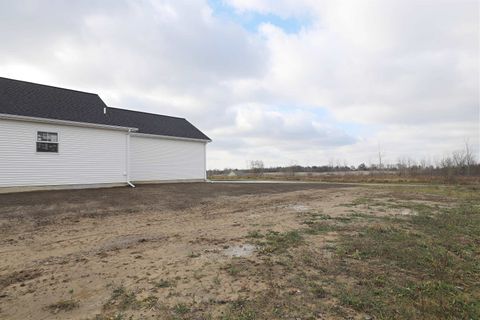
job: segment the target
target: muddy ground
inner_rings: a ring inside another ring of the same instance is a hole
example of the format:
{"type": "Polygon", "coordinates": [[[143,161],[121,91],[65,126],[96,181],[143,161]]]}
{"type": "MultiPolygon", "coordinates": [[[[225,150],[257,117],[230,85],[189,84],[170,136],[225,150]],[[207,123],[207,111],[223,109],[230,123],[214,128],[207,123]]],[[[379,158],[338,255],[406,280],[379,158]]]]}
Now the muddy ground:
{"type": "MultiPolygon", "coordinates": [[[[352,205],[356,199],[377,194],[387,197],[383,188],[327,184],[198,184],[143,185],[135,189],[125,188],[37,192],[0,195],[0,319],[139,319],[256,319],[255,314],[231,313],[240,302],[255,299],[273,288],[301,296],[301,291],[286,283],[286,276],[270,277],[265,274],[265,257],[271,258],[273,252],[281,252],[282,242],[268,244],[272,250],[268,252],[256,242],[266,234],[279,235],[304,228],[306,218],[319,213],[328,214],[329,219],[352,216],[352,205]]],[[[335,305],[338,299],[325,296],[317,298],[324,300],[312,318],[320,319],[349,317],[362,319],[370,316],[344,306],[336,317],[335,305]]],[[[310,247],[320,259],[328,260],[332,253],[327,249],[336,242],[337,232],[307,235],[306,241],[315,245],[310,247]]],[[[404,208],[392,208],[374,213],[380,215],[409,215],[410,211],[404,208]]],[[[439,199],[427,198],[420,201],[435,201],[439,199]]]]}

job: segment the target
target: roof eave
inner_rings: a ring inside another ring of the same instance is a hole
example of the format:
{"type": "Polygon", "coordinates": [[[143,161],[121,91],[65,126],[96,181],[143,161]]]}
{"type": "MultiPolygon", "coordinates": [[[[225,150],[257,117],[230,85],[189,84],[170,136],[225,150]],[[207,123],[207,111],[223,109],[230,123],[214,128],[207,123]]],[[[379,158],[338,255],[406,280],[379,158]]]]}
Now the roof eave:
{"type": "Polygon", "coordinates": [[[39,123],[54,124],[71,126],[84,127],[104,129],[112,130],[129,131],[138,131],[139,128],[108,125],[92,123],[72,121],[66,120],[62,120],[47,118],[34,117],[17,115],[7,114],[0,113],[0,119],[18,121],[35,122],[39,123]]]}
{"type": "Polygon", "coordinates": [[[187,137],[171,136],[165,135],[149,134],[136,132],[131,135],[134,136],[150,138],[156,138],[174,140],[180,140],[198,142],[209,143],[213,141],[211,139],[207,139],[191,138],[187,137]]]}

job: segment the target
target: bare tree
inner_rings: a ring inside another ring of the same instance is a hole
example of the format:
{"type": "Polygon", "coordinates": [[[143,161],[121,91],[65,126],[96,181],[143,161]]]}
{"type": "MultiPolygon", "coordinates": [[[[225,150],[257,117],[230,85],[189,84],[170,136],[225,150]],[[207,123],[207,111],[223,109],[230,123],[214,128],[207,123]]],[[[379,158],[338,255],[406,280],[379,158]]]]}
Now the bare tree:
{"type": "Polygon", "coordinates": [[[297,161],[296,160],[292,160],[289,165],[286,169],[287,176],[288,176],[292,177],[296,175],[295,174],[299,166],[297,161]]]}
{"type": "Polygon", "coordinates": [[[329,158],[328,167],[330,170],[331,171],[333,171],[334,165],[334,160],[333,158],[329,158]]]}
{"type": "Polygon", "coordinates": [[[470,176],[472,166],[475,165],[475,157],[473,153],[472,154],[471,149],[468,138],[467,140],[466,138],[465,142],[465,157],[466,171],[466,175],[469,176],[470,176]]]}
{"type": "Polygon", "coordinates": [[[252,174],[256,175],[254,176],[259,176],[263,175],[264,168],[264,164],[262,160],[251,160],[249,164],[249,168],[252,174]]]}
{"type": "Polygon", "coordinates": [[[397,162],[397,166],[399,173],[400,176],[406,176],[407,174],[408,167],[407,162],[405,158],[399,158],[397,162]]]}
{"type": "Polygon", "coordinates": [[[382,170],[383,166],[382,159],[383,155],[384,155],[381,150],[380,141],[378,144],[378,169],[381,170],[382,170]]]}

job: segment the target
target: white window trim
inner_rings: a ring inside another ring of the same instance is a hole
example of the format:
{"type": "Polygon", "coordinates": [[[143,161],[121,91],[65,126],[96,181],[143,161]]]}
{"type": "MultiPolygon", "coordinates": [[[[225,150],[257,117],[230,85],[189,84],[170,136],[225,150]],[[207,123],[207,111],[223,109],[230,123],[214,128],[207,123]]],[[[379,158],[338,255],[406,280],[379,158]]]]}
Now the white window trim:
{"type": "Polygon", "coordinates": [[[59,143],[60,145],[60,135],[57,130],[57,132],[56,132],[41,130],[36,130],[35,150],[35,153],[38,154],[59,154],[60,152],[59,143]],[[38,143],[43,143],[52,144],[56,144],[57,146],[57,152],[42,151],[38,151],[37,144],[38,143]],[[55,142],[43,141],[39,141],[38,138],[38,134],[41,132],[49,134],[56,134],[57,136],[57,141],[55,142]]]}

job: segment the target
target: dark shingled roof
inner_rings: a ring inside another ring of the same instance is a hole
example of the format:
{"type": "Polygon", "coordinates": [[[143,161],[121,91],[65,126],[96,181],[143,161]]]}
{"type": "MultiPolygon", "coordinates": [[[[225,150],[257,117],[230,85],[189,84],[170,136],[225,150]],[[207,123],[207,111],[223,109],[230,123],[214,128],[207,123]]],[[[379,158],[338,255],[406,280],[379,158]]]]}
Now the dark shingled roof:
{"type": "Polygon", "coordinates": [[[139,133],[206,140],[210,140],[209,138],[184,118],[180,118],[148,113],[108,107],[97,94],[90,93],[55,87],[0,77],[0,114],[5,114],[88,123],[106,125],[138,128],[139,133]],[[108,109],[104,115],[104,108],[108,109]]]}

